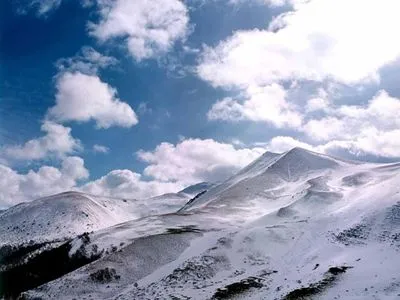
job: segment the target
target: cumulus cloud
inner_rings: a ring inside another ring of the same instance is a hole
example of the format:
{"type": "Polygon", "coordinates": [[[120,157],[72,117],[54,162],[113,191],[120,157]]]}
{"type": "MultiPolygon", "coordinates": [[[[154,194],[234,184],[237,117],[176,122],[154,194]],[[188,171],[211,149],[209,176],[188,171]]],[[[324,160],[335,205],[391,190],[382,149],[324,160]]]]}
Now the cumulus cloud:
{"type": "Polygon", "coordinates": [[[329,142],[330,147],[345,148],[349,150],[353,153],[363,153],[381,156],[396,157],[400,157],[400,150],[399,146],[400,134],[400,99],[391,96],[385,91],[381,90],[369,101],[367,105],[344,105],[333,108],[329,111],[329,114],[319,119],[312,119],[305,123],[302,129],[305,134],[316,142],[329,142]]]}
{"type": "Polygon", "coordinates": [[[175,145],[168,143],[162,143],[156,147],[153,151],[139,151],[137,154],[140,159],[149,164],[144,170],[144,174],[157,180],[166,182],[171,181],[179,182],[187,185],[204,181],[215,182],[225,179],[248,164],[261,155],[265,150],[261,148],[243,149],[237,149],[230,144],[221,143],[210,139],[186,139],[175,145]]]}
{"type": "MultiPolygon", "coordinates": [[[[17,12],[21,14],[25,14],[32,10],[35,12],[38,17],[46,17],[50,13],[60,7],[63,0],[18,0],[17,4],[18,8],[17,12]]],[[[96,0],[80,0],[82,7],[87,8],[93,6],[96,0]]]]}
{"type": "Polygon", "coordinates": [[[400,121],[398,117],[400,114],[400,99],[391,96],[385,91],[381,90],[365,105],[349,105],[331,106],[329,110],[322,117],[308,120],[303,126],[298,128],[306,137],[309,143],[304,142],[297,138],[286,136],[278,136],[271,139],[265,146],[269,150],[275,152],[281,152],[286,151],[294,147],[300,147],[318,152],[330,154],[341,153],[345,153],[355,157],[361,157],[367,155],[389,158],[400,158],[400,121]]]}
{"type": "Polygon", "coordinates": [[[79,157],[64,157],[60,168],[57,168],[49,166],[42,166],[36,171],[31,170],[25,174],[19,173],[7,166],[0,164],[0,207],[5,207],[16,204],[20,202],[27,201],[72,189],[76,186],[78,180],[85,179],[87,178],[89,174],[88,170],[84,167],[84,161],[79,157]]]}
{"type": "Polygon", "coordinates": [[[316,97],[318,98],[311,98],[307,101],[306,108],[306,112],[323,111],[327,110],[328,109],[330,104],[328,100],[327,99],[316,97]]]}
{"type": "MultiPolygon", "coordinates": [[[[231,36],[212,47],[204,47],[197,68],[197,75],[215,87],[221,87],[227,90],[239,90],[237,97],[226,98],[218,101],[213,105],[208,113],[208,118],[230,121],[243,120],[264,121],[276,127],[289,127],[299,132],[296,138],[279,136],[267,143],[270,148],[281,151],[293,146],[297,146],[327,153],[342,149],[357,155],[368,154],[390,157],[400,157],[399,144],[398,99],[390,96],[384,91],[379,92],[367,105],[336,105],[322,88],[316,95],[306,95],[308,99],[302,108],[299,104],[304,101],[304,95],[295,99],[286,97],[293,87],[308,89],[307,86],[319,87],[335,85],[357,88],[369,83],[379,84],[381,69],[398,60],[400,56],[400,42],[394,38],[394,28],[400,27],[400,21],[396,14],[400,6],[397,0],[371,1],[319,0],[301,1],[258,1],[271,5],[292,5],[292,10],[276,16],[266,29],[242,30],[234,32],[231,36]],[[282,91],[273,93],[270,86],[280,86],[282,91]],[[287,86],[286,93],[281,86],[287,86]],[[262,92],[266,87],[270,89],[266,92],[262,92]],[[298,106],[292,105],[295,100],[298,106]]],[[[336,100],[341,95],[335,95],[336,100]]]]}
{"type": "Polygon", "coordinates": [[[138,61],[152,57],[166,52],[171,49],[176,41],[184,39],[187,35],[189,18],[187,9],[184,3],[178,0],[155,0],[151,1],[141,0],[136,1],[124,0],[119,0],[115,1],[98,1],[100,18],[100,22],[89,24],[91,34],[103,42],[112,39],[119,38],[123,38],[131,55],[138,61]]]}
{"type": "Polygon", "coordinates": [[[155,180],[145,181],[140,174],[124,169],[126,170],[114,170],[102,177],[94,181],[88,183],[81,187],[80,190],[93,194],[98,195],[127,198],[143,199],[167,193],[180,191],[184,186],[180,183],[174,182],[162,182],[155,180]]]}
{"type": "Polygon", "coordinates": [[[6,166],[0,164],[0,206],[5,206],[72,189],[99,195],[118,197],[143,199],[170,192],[176,192],[192,184],[204,181],[214,182],[224,180],[257,158],[266,150],[262,147],[244,148],[237,148],[230,144],[222,143],[209,139],[184,139],[175,145],[168,143],[162,143],[151,151],[141,151],[137,153],[138,157],[148,165],[142,174],[129,170],[114,170],[100,178],[86,183],[82,186],[77,186],[77,181],[88,177],[88,172],[84,166],[84,161],[78,157],[63,157],[60,168],[45,166],[36,171],[31,170],[24,175],[6,166]]]}
{"type": "Polygon", "coordinates": [[[306,143],[300,141],[292,137],[286,136],[277,136],[273,138],[267,143],[266,143],[265,147],[268,151],[276,153],[282,153],[288,151],[293,148],[298,147],[309,150],[315,151],[319,150],[323,150],[306,143]]]}
{"type": "Polygon", "coordinates": [[[97,153],[107,153],[109,152],[109,148],[105,146],[96,144],[94,145],[93,146],[93,151],[97,153]]]}
{"type": "Polygon", "coordinates": [[[352,138],[365,129],[372,127],[382,131],[388,131],[395,130],[400,128],[400,121],[399,117],[400,111],[400,99],[390,96],[386,91],[381,90],[369,101],[367,105],[342,105],[331,111],[329,115],[320,119],[314,119],[307,122],[303,127],[304,132],[315,140],[324,141],[340,138],[352,138]]]}
{"type": "Polygon", "coordinates": [[[61,4],[62,0],[23,0],[19,2],[18,13],[25,14],[29,12],[27,11],[33,10],[39,18],[47,15],[50,12],[58,8],[61,4]]]}
{"type": "Polygon", "coordinates": [[[114,170],[102,177],[86,184],[80,188],[83,191],[94,194],[130,198],[137,198],[142,199],[170,192],[176,192],[189,185],[204,181],[214,182],[224,180],[261,155],[265,150],[259,147],[250,149],[237,149],[230,144],[220,143],[211,139],[187,139],[181,141],[175,145],[168,143],[162,143],[156,147],[153,151],[139,151],[137,154],[141,160],[149,164],[144,170],[143,175],[129,170],[114,170]]]}
{"type": "Polygon", "coordinates": [[[217,102],[213,105],[208,113],[208,118],[212,120],[225,120],[232,121],[247,120],[267,122],[277,127],[293,127],[300,126],[302,121],[302,116],[296,111],[294,106],[290,104],[286,101],[286,92],[284,88],[277,84],[274,84],[262,87],[249,87],[246,91],[243,101],[226,98],[217,102]]]}
{"type": "Polygon", "coordinates": [[[34,160],[46,158],[48,156],[54,155],[60,157],[74,152],[81,149],[81,142],[71,136],[71,128],[49,121],[46,121],[42,124],[41,129],[45,134],[44,136],[34,139],[32,139],[21,145],[12,145],[6,146],[1,149],[1,155],[7,159],[22,160],[34,160]]]}
{"type": "Polygon", "coordinates": [[[114,57],[104,55],[97,51],[91,47],[85,45],[74,57],[66,58],[62,58],[57,61],[56,65],[60,72],[66,72],[64,71],[74,72],[78,72],[91,75],[91,74],[95,74],[101,69],[116,65],[119,61],[114,57]]]}
{"type": "Polygon", "coordinates": [[[93,119],[96,123],[97,128],[108,128],[112,126],[130,127],[138,123],[137,117],[133,109],[126,103],[121,101],[117,96],[117,91],[106,83],[100,80],[98,76],[84,74],[80,72],[65,72],[57,78],[57,82],[56,105],[48,110],[48,117],[61,122],[68,121],[75,121],[86,122],[93,119]]]}
{"type": "Polygon", "coordinates": [[[294,10],[279,16],[278,21],[270,25],[270,29],[238,31],[215,47],[205,49],[198,70],[199,76],[216,86],[243,86],[265,84],[293,79],[322,81],[326,78],[349,84],[378,79],[378,69],[399,57],[400,51],[400,41],[394,38],[393,29],[400,27],[400,21],[396,13],[400,7],[398,0],[368,1],[357,0],[353,1],[339,0],[312,0],[304,3],[298,3],[294,5],[294,10]]]}

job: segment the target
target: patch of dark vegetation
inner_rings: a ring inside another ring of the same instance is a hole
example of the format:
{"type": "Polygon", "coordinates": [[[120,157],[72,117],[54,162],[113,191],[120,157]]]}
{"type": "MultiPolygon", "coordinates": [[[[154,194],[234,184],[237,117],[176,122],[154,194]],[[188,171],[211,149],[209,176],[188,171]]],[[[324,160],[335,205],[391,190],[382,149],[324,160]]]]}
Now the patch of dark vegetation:
{"type": "Polygon", "coordinates": [[[368,237],[370,233],[370,228],[365,224],[358,224],[354,226],[339,233],[334,235],[336,239],[337,240],[342,243],[346,245],[356,244],[357,245],[364,244],[368,237]]]}
{"type": "Polygon", "coordinates": [[[384,219],[380,227],[380,231],[377,236],[378,242],[386,242],[393,246],[394,246],[400,249],[400,202],[398,202],[386,209],[385,216],[384,214],[384,219]]]}
{"type": "Polygon", "coordinates": [[[180,209],[177,211],[179,212],[183,211],[187,206],[191,204],[197,199],[207,192],[207,190],[205,190],[199,193],[194,197],[192,198],[180,209]]]}
{"type": "Polygon", "coordinates": [[[387,242],[392,246],[396,246],[400,248],[400,232],[396,233],[392,233],[392,232],[388,230],[385,230],[378,234],[378,240],[381,242],[387,242]]]}
{"type": "Polygon", "coordinates": [[[178,234],[194,232],[194,233],[198,233],[202,232],[202,230],[198,228],[194,225],[189,225],[185,226],[182,226],[174,228],[166,228],[166,233],[169,234],[178,234]]]}
{"type": "Polygon", "coordinates": [[[363,172],[359,172],[361,173],[358,173],[348,176],[342,178],[342,181],[345,186],[358,186],[367,183],[369,179],[368,173],[363,172]]]}
{"type": "MultiPolygon", "coordinates": [[[[72,247],[72,240],[67,241],[56,247],[50,249],[46,249],[42,251],[22,262],[18,262],[17,255],[9,253],[8,257],[12,256],[15,263],[7,265],[6,269],[0,271],[0,283],[1,281],[0,297],[15,299],[24,291],[35,288],[45,283],[60,277],[74,270],[99,258],[102,254],[97,252],[94,247],[90,254],[86,253],[85,247],[90,241],[89,233],[84,233],[78,237],[81,241],[81,246],[74,254],[70,255],[70,251],[72,247]]],[[[16,251],[26,256],[26,252],[16,249],[16,251]]],[[[37,247],[32,247],[32,249],[37,249],[37,247]]]]}
{"type": "Polygon", "coordinates": [[[385,218],[388,224],[389,223],[391,226],[395,227],[399,227],[400,225],[400,202],[397,202],[397,203],[390,207],[387,212],[385,218]]]}
{"type": "Polygon", "coordinates": [[[218,246],[222,246],[227,248],[231,248],[232,246],[233,240],[231,238],[227,237],[222,237],[217,240],[217,244],[218,246]]]}
{"type": "Polygon", "coordinates": [[[114,280],[118,280],[120,279],[120,275],[117,275],[116,271],[114,268],[110,268],[106,267],[108,268],[101,269],[94,272],[90,274],[90,277],[93,281],[101,283],[108,283],[114,280]]]}
{"type": "Polygon", "coordinates": [[[263,270],[259,273],[259,277],[261,277],[270,276],[270,275],[278,273],[278,271],[276,270],[263,270]]]}
{"type": "Polygon", "coordinates": [[[327,272],[333,275],[338,275],[342,273],[345,273],[347,269],[352,268],[351,266],[342,266],[338,267],[334,266],[336,267],[330,267],[327,272]]]}
{"type": "Polygon", "coordinates": [[[330,267],[324,275],[323,279],[317,282],[313,283],[306,287],[302,287],[298,289],[293,290],[283,297],[283,300],[303,300],[309,299],[313,296],[319,295],[324,291],[335,284],[341,274],[345,273],[347,269],[352,268],[351,266],[336,266],[334,267],[330,267]]]}
{"type": "Polygon", "coordinates": [[[212,297],[212,299],[227,299],[231,298],[236,295],[241,294],[246,292],[252,288],[260,288],[264,286],[262,282],[262,278],[254,277],[249,277],[237,282],[235,282],[225,286],[225,287],[217,289],[217,290],[212,297]]]}
{"type": "Polygon", "coordinates": [[[21,260],[21,258],[49,244],[51,243],[35,243],[32,241],[27,244],[19,245],[3,245],[0,249],[0,266],[4,266],[6,265],[19,263],[17,262],[21,260]]]}
{"type": "Polygon", "coordinates": [[[296,211],[293,209],[287,206],[288,207],[282,207],[277,211],[276,215],[279,217],[292,217],[296,215],[296,211]]]}
{"type": "Polygon", "coordinates": [[[192,261],[187,261],[181,266],[173,270],[173,272],[164,279],[170,285],[176,284],[182,282],[190,282],[194,284],[194,285],[205,280],[212,278],[216,274],[216,270],[225,265],[229,263],[226,258],[222,256],[211,256],[205,255],[198,258],[192,261]]]}

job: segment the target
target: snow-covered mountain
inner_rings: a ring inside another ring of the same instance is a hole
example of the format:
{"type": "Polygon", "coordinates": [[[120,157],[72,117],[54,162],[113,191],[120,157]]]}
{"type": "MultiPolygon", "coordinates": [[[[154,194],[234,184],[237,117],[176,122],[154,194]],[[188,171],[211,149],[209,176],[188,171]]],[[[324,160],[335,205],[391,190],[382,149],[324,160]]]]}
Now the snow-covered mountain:
{"type": "MultiPolygon", "coordinates": [[[[97,196],[75,191],[71,191],[19,204],[4,211],[0,211],[0,247],[5,244],[12,245],[18,245],[30,242],[37,243],[64,239],[74,237],[85,232],[90,232],[109,227],[127,221],[152,215],[175,212],[191,199],[192,194],[183,192],[165,194],[148,199],[123,199],[97,196]]],[[[212,184],[198,185],[187,187],[188,191],[201,191],[212,184]]]]}
{"type": "MultiPolygon", "coordinates": [[[[0,268],[1,276],[9,280],[20,274],[34,274],[35,284],[25,284],[25,299],[39,297],[46,299],[163,299],[400,299],[400,192],[400,164],[376,164],[347,161],[297,148],[282,154],[267,153],[226,181],[193,198],[176,213],[153,215],[125,222],[70,240],[67,245],[68,257],[63,258],[76,267],[66,272],[57,262],[45,272],[38,269],[40,257],[47,257],[55,252],[36,255],[23,266],[0,268]]],[[[29,276],[25,282],[34,282],[29,276]]]]}
{"type": "Polygon", "coordinates": [[[104,228],[129,220],[134,219],[136,215],[133,200],[108,198],[95,196],[78,192],[67,192],[52,196],[38,199],[34,201],[19,204],[7,210],[0,215],[0,246],[6,244],[20,244],[32,240],[36,242],[41,242],[72,237],[87,232],[95,231],[104,228]]]}
{"type": "Polygon", "coordinates": [[[178,194],[183,194],[187,195],[191,197],[194,197],[200,193],[204,192],[209,190],[216,185],[215,183],[205,182],[200,182],[202,183],[195,184],[188,187],[180,191],[178,194]]]}

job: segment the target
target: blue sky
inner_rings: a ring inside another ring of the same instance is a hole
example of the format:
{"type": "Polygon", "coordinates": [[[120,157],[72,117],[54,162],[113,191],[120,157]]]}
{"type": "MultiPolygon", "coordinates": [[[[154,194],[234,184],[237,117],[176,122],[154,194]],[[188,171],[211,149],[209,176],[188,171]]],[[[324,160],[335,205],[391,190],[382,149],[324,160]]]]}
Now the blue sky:
{"type": "Polygon", "coordinates": [[[19,1],[2,1],[0,5],[0,147],[0,207],[66,190],[77,189],[97,194],[141,198],[177,190],[195,182],[222,180],[244,166],[266,150],[280,152],[298,146],[325,153],[372,161],[394,161],[400,157],[400,120],[400,90],[398,82],[400,44],[396,39],[397,18],[393,13],[399,6],[395,0],[375,1],[364,5],[362,1],[302,0],[192,0],[138,1],[118,0],[77,1],[67,0],[23,0],[19,1]]]}

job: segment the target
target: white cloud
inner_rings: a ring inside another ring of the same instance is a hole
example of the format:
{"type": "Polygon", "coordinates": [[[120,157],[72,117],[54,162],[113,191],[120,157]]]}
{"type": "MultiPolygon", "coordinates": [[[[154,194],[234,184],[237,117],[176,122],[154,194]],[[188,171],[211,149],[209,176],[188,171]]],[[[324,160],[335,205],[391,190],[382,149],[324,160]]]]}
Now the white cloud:
{"type": "Polygon", "coordinates": [[[313,119],[309,121],[304,125],[303,130],[310,137],[317,141],[328,141],[334,139],[352,139],[355,137],[365,136],[375,130],[382,132],[382,133],[392,131],[400,128],[400,120],[398,116],[400,115],[400,99],[389,96],[386,91],[379,91],[365,106],[361,105],[343,105],[331,110],[328,116],[318,119],[313,119]]]}
{"type": "Polygon", "coordinates": [[[99,153],[107,153],[109,152],[109,148],[105,146],[96,144],[93,147],[93,151],[99,153]]]}
{"type": "Polygon", "coordinates": [[[155,180],[147,181],[143,180],[140,174],[127,170],[114,170],[97,180],[90,182],[81,187],[80,190],[93,194],[98,195],[127,198],[143,199],[166,193],[179,191],[184,187],[181,183],[167,182],[162,182],[155,180]]]}
{"type": "Polygon", "coordinates": [[[351,139],[340,139],[328,141],[325,143],[321,143],[314,145],[303,142],[295,138],[288,136],[278,136],[271,139],[265,146],[268,151],[280,153],[287,151],[295,147],[299,147],[320,153],[333,154],[340,153],[348,155],[348,158],[352,158],[354,159],[361,158],[366,155],[371,155],[384,158],[400,158],[400,130],[394,130],[386,132],[381,132],[374,128],[367,128],[358,135],[356,135],[351,139]]]}
{"type": "Polygon", "coordinates": [[[139,114],[143,115],[144,114],[151,114],[153,111],[151,107],[150,108],[147,102],[141,102],[140,104],[139,102],[138,108],[137,110],[139,114]]]}
{"type": "Polygon", "coordinates": [[[139,151],[137,154],[140,159],[149,164],[144,171],[144,175],[149,177],[146,180],[142,175],[129,170],[114,170],[104,176],[81,187],[80,190],[93,194],[120,197],[142,199],[170,192],[176,192],[191,184],[205,181],[209,181],[213,182],[225,179],[261,155],[265,150],[261,148],[245,149],[237,149],[230,144],[220,143],[210,139],[203,140],[199,139],[189,139],[181,141],[175,145],[168,143],[162,143],[156,147],[153,151],[139,151]]]}
{"type": "MultiPolygon", "coordinates": [[[[17,12],[22,14],[26,14],[29,10],[33,10],[35,11],[37,16],[40,17],[45,17],[51,12],[59,8],[63,0],[19,0],[18,3],[19,7],[17,12]]],[[[81,4],[84,8],[87,8],[92,6],[96,0],[80,0],[81,4]]]]}
{"type": "Polygon", "coordinates": [[[11,159],[20,160],[33,160],[45,158],[50,155],[61,156],[72,153],[82,148],[81,147],[80,141],[71,136],[71,129],[50,121],[46,121],[41,125],[41,130],[46,133],[44,136],[27,141],[24,145],[18,145],[6,146],[1,149],[1,156],[11,159]]]}
{"type": "Polygon", "coordinates": [[[89,174],[88,170],[84,167],[84,160],[81,158],[76,156],[72,156],[70,157],[66,157],[62,162],[62,170],[63,175],[74,180],[77,179],[84,179],[88,178],[89,174]]]}
{"type": "Polygon", "coordinates": [[[271,25],[271,30],[261,30],[257,29],[237,32],[214,48],[205,48],[202,58],[198,67],[198,73],[200,77],[210,82],[213,86],[232,87],[246,87],[250,85],[263,85],[292,79],[322,81],[326,79],[331,79],[348,84],[357,83],[379,78],[378,72],[380,68],[398,58],[400,53],[400,40],[395,38],[396,34],[395,29],[400,27],[400,20],[397,14],[400,8],[400,2],[396,0],[373,0],[369,1],[357,0],[352,1],[342,0],[312,0],[302,4],[298,3],[294,5],[294,11],[283,14],[271,25]]]}
{"type": "Polygon", "coordinates": [[[385,91],[381,90],[365,105],[351,105],[331,106],[321,118],[313,119],[309,119],[303,126],[298,128],[315,145],[311,145],[301,142],[290,137],[277,137],[272,139],[269,143],[267,148],[274,149],[286,149],[293,146],[298,146],[320,152],[331,153],[337,150],[345,150],[349,153],[357,156],[361,156],[366,154],[383,157],[400,157],[400,120],[398,116],[400,115],[400,99],[391,96],[385,91]]]}
{"type": "MultiPolygon", "coordinates": [[[[273,138],[265,145],[265,146],[268,151],[276,153],[282,153],[296,147],[300,147],[304,149],[315,151],[317,151],[316,147],[314,147],[306,143],[300,141],[292,137],[286,136],[277,136],[273,138]]],[[[324,149],[320,149],[318,150],[322,150],[324,149]]]]}
{"type": "Polygon", "coordinates": [[[267,122],[277,127],[296,127],[301,125],[302,119],[301,115],[295,111],[295,107],[286,101],[286,92],[282,86],[275,84],[262,87],[251,87],[247,88],[243,101],[238,101],[231,98],[226,98],[215,103],[208,113],[208,118],[212,120],[225,120],[232,121],[247,120],[267,122]]]}
{"type": "MultiPolygon", "coordinates": [[[[399,99],[391,97],[386,92],[380,92],[366,105],[336,105],[321,88],[316,95],[307,95],[308,100],[302,108],[292,105],[292,98],[270,91],[263,93],[251,93],[248,89],[259,90],[275,85],[290,86],[290,94],[295,90],[305,90],[309,86],[317,87],[339,85],[358,89],[371,82],[378,83],[380,79],[379,73],[381,68],[395,62],[400,56],[400,41],[394,38],[396,34],[395,29],[400,27],[400,19],[396,16],[400,6],[400,2],[395,0],[348,1],[344,0],[311,0],[309,1],[291,1],[293,10],[279,15],[269,24],[268,28],[238,31],[214,47],[204,47],[197,69],[198,76],[216,87],[221,87],[227,90],[239,90],[239,96],[221,100],[214,104],[208,114],[209,119],[265,121],[276,127],[290,127],[299,131],[311,144],[300,141],[301,137],[277,137],[268,144],[271,148],[281,150],[297,145],[323,152],[330,152],[339,149],[344,149],[353,154],[368,154],[392,157],[400,156],[398,144],[400,123],[399,114],[399,99]]],[[[301,104],[304,94],[294,100],[301,104]]],[[[341,96],[335,94],[335,100],[341,96]]],[[[275,3],[265,1],[270,5],[275,3]]]]}
{"type": "Polygon", "coordinates": [[[152,0],[154,1],[141,0],[133,1],[129,0],[105,1],[98,2],[100,16],[100,20],[98,24],[90,24],[90,32],[101,41],[105,41],[116,38],[123,38],[131,55],[138,61],[164,53],[171,49],[175,42],[185,38],[187,34],[189,18],[187,9],[183,2],[176,0],[152,0]]]}
{"type": "Polygon", "coordinates": [[[36,11],[37,16],[44,16],[46,15],[53,10],[58,8],[61,4],[62,0],[29,0],[26,6],[21,6],[19,12],[24,14],[28,12],[26,11],[32,9],[36,11]]]}
{"type": "Polygon", "coordinates": [[[328,112],[330,108],[331,104],[328,96],[329,96],[328,92],[324,89],[323,88],[319,88],[316,94],[308,100],[306,104],[305,111],[306,113],[318,111],[323,111],[328,112]]]}
{"type": "Polygon", "coordinates": [[[99,69],[103,69],[110,66],[117,65],[118,61],[115,57],[107,56],[100,53],[91,47],[85,46],[73,57],[67,58],[62,58],[57,61],[56,65],[60,72],[66,72],[64,71],[74,72],[78,72],[86,74],[96,74],[99,69]]]}
{"type": "Polygon", "coordinates": [[[21,174],[6,166],[0,164],[0,206],[6,206],[48,195],[73,189],[98,195],[143,199],[169,192],[176,192],[191,184],[203,181],[221,181],[232,175],[258,157],[264,152],[264,148],[259,147],[249,148],[235,148],[232,144],[220,143],[211,139],[184,139],[175,145],[163,142],[152,151],[139,151],[137,154],[140,159],[148,164],[144,171],[144,175],[128,170],[114,170],[99,179],[89,182],[80,187],[76,185],[78,180],[87,178],[89,174],[85,167],[82,159],[78,157],[63,157],[60,169],[44,165],[36,172],[32,170],[25,174],[21,174]]]}
{"type": "Polygon", "coordinates": [[[237,149],[230,144],[220,143],[211,139],[186,139],[175,145],[168,143],[162,143],[156,147],[154,151],[138,151],[138,158],[150,164],[144,169],[144,174],[163,182],[175,181],[187,185],[205,181],[215,182],[225,179],[248,164],[261,155],[265,150],[261,148],[243,149],[237,149]]]}
{"type": "Polygon", "coordinates": [[[19,173],[8,167],[0,164],[0,207],[4,207],[16,204],[23,201],[29,201],[41,197],[50,195],[72,189],[75,187],[78,180],[87,178],[89,174],[87,169],[84,167],[84,163],[82,159],[78,157],[67,157],[63,159],[60,169],[48,166],[43,166],[36,171],[30,170],[28,173],[24,174],[19,173]]]}
{"type": "Polygon", "coordinates": [[[306,110],[307,112],[322,111],[327,110],[329,107],[329,102],[327,99],[321,98],[310,98],[307,102],[306,106],[306,110]]]}
{"type": "Polygon", "coordinates": [[[81,3],[84,8],[88,8],[93,6],[94,5],[95,5],[96,0],[81,0],[81,3]]]}
{"type": "Polygon", "coordinates": [[[335,106],[331,103],[328,109],[324,109],[324,116],[314,119],[309,119],[303,126],[298,128],[305,136],[310,143],[303,142],[297,138],[286,136],[278,136],[271,139],[265,146],[269,151],[278,152],[286,151],[294,147],[300,147],[322,153],[332,154],[344,151],[352,157],[358,157],[366,155],[370,155],[389,158],[394,157],[400,157],[400,120],[398,116],[400,115],[400,99],[390,96],[386,91],[381,90],[364,105],[345,105],[335,106]]]}
{"type": "Polygon", "coordinates": [[[137,116],[131,107],[126,103],[117,98],[117,91],[106,83],[101,81],[99,77],[95,75],[89,75],[78,72],[66,72],[57,78],[57,84],[56,105],[48,110],[48,116],[58,121],[75,121],[86,122],[90,120],[95,120],[98,128],[108,128],[112,126],[130,127],[138,123],[137,116]]]}

